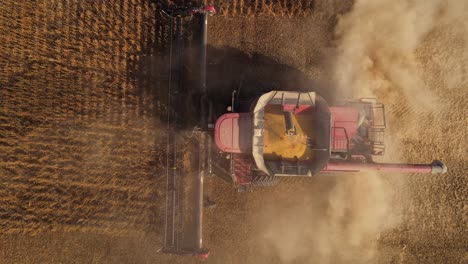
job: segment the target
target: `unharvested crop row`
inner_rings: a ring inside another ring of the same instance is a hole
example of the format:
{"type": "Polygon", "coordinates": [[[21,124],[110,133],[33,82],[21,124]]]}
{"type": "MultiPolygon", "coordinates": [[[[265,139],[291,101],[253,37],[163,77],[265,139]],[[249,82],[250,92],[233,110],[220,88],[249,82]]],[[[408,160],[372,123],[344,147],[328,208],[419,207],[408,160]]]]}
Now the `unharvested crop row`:
{"type": "Polygon", "coordinates": [[[234,0],[230,1],[208,0],[204,0],[204,4],[211,4],[217,7],[221,15],[231,16],[242,15],[248,16],[257,15],[267,15],[290,16],[304,16],[310,14],[314,6],[314,0],[299,0],[295,1],[285,0],[234,0]]]}
{"type": "Polygon", "coordinates": [[[37,3],[6,1],[3,6],[9,12],[0,12],[0,44],[3,52],[0,65],[0,178],[3,183],[0,188],[0,229],[3,233],[12,232],[34,233],[43,230],[55,229],[91,231],[100,233],[153,230],[159,221],[160,195],[157,191],[162,173],[160,169],[165,150],[161,137],[164,133],[158,126],[158,113],[155,105],[159,99],[157,83],[149,72],[140,79],[141,61],[159,52],[167,34],[154,4],[140,1],[74,1],[68,0],[37,3]]]}

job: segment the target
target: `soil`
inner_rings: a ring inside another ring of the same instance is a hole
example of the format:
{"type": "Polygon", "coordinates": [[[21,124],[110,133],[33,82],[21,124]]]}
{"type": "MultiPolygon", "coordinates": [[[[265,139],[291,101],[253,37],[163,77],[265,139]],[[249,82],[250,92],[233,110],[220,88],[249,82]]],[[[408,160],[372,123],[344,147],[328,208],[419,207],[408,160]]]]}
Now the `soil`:
{"type": "MultiPolygon", "coordinates": [[[[206,194],[217,203],[216,208],[206,210],[204,218],[204,245],[211,250],[210,263],[468,263],[467,147],[468,129],[468,25],[463,18],[468,6],[461,1],[448,4],[442,1],[314,1],[214,1],[221,12],[209,19],[208,82],[212,94],[238,87],[242,79],[244,93],[254,93],[265,88],[315,90],[331,102],[341,97],[375,96],[386,105],[387,127],[386,133],[387,149],[382,161],[427,163],[439,158],[447,164],[450,173],[442,175],[397,174],[370,174],[326,175],[289,182],[247,193],[240,193],[219,178],[206,178],[206,194]]],[[[0,181],[0,263],[199,263],[195,258],[165,255],[157,252],[161,246],[163,193],[166,152],[164,123],[159,116],[164,110],[169,23],[157,12],[168,3],[161,1],[19,1],[5,0],[0,7],[0,181]]],[[[190,30],[187,26],[185,40],[190,43],[190,30]]]]}

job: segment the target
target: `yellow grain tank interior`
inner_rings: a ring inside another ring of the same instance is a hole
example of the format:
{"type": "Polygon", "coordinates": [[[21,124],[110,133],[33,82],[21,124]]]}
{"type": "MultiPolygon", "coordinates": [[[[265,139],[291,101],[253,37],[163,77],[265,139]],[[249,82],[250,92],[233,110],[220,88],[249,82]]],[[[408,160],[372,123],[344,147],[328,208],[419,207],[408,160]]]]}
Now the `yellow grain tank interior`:
{"type": "Polygon", "coordinates": [[[265,107],[264,124],[264,158],[270,160],[274,159],[293,160],[307,160],[313,158],[313,153],[307,145],[307,140],[313,137],[312,117],[310,113],[300,113],[293,116],[293,122],[296,129],[296,135],[286,135],[286,125],[282,105],[268,105],[265,107]]]}

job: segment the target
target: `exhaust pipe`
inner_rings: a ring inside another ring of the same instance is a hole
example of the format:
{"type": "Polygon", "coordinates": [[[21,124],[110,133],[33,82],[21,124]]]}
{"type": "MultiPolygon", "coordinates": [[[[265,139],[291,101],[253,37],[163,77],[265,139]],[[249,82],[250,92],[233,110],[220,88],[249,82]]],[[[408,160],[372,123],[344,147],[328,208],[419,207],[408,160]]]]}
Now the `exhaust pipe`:
{"type": "Polygon", "coordinates": [[[329,162],[323,171],[326,172],[348,172],[371,171],[396,172],[423,173],[427,173],[438,174],[447,173],[447,166],[443,162],[438,160],[434,160],[431,164],[405,164],[383,163],[358,163],[342,161],[342,162],[335,161],[329,162]]]}

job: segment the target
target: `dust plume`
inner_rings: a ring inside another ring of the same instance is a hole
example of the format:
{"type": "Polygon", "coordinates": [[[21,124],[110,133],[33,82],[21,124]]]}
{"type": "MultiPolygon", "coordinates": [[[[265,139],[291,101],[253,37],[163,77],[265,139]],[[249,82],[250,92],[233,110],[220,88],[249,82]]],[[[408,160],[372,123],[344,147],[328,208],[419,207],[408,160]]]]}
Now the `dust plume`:
{"type": "MultiPolygon", "coordinates": [[[[383,1],[361,0],[355,2],[352,10],[340,18],[335,28],[336,46],[336,57],[333,69],[336,97],[343,98],[375,97],[389,106],[386,111],[391,115],[389,122],[402,117],[406,121],[389,128],[391,137],[386,137],[387,149],[386,161],[406,161],[400,142],[403,137],[421,137],[420,133],[424,126],[416,126],[415,121],[423,115],[428,119],[441,118],[447,103],[440,99],[440,92],[449,88],[458,89],[466,83],[467,49],[457,49],[465,52],[441,60],[433,72],[439,73],[437,78],[442,84],[435,83],[426,69],[431,55],[442,49],[449,49],[450,45],[443,47],[435,45],[428,50],[426,41],[436,32],[448,28],[456,28],[455,36],[466,36],[468,25],[463,18],[468,6],[466,1],[453,1],[387,0],[383,1]],[[451,63],[451,70],[443,67],[444,63],[451,63]]],[[[379,250],[379,237],[387,231],[397,227],[402,220],[402,201],[406,195],[397,189],[403,185],[402,178],[386,178],[373,173],[359,173],[359,175],[350,175],[334,178],[326,182],[321,178],[308,186],[275,194],[275,201],[260,214],[264,217],[259,221],[263,252],[267,255],[274,255],[286,263],[375,263],[380,258],[385,258],[379,250]]],[[[468,43],[464,38],[461,45],[468,43]]]]}
{"type": "Polygon", "coordinates": [[[351,262],[364,263],[373,263],[376,257],[376,251],[377,241],[382,231],[393,226],[400,221],[398,213],[388,214],[391,210],[390,191],[374,173],[364,173],[359,175],[349,175],[337,178],[328,178],[323,177],[307,186],[295,190],[295,194],[290,190],[275,194],[275,201],[269,204],[262,213],[262,218],[257,222],[262,223],[259,232],[266,243],[262,243],[262,252],[267,255],[275,255],[284,263],[347,263],[351,262]]]}
{"type": "Polygon", "coordinates": [[[375,97],[386,105],[388,131],[392,137],[386,136],[387,154],[394,162],[402,158],[401,140],[420,140],[424,132],[436,130],[434,125],[445,123],[458,97],[464,94],[468,83],[468,23],[464,16],[468,11],[468,1],[451,1],[437,0],[431,1],[417,0],[381,1],[361,0],[355,2],[352,11],[341,17],[335,29],[337,52],[333,72],[337,96],[353,98],[360,97],[375,97]]]}
{"type": "MultiPolygon", "coordinates": [[[[377,1],[364,0],[356,1],[352,11],[341,18],[335,30],[338,40],[338,55],[334,71],[338,91],[349,96],[374,96],[395,102],[403,102],[409,110],[422,112],[429,111],[442,107],[434,88],[427,84],[422,71],[421,62],[418,58],[418,50],[430,32],[439,27],[450,24],[454,27],[467,32],[468,24],[464,19],[468,5],[468,1],[445,1],[441,0],[427,1],[421,0],[377,1]]],[[[454,78],[459,71],[445,77],[447,81],[454,78]]],[[[449,47],[438,47],[442,49],[449,47]]]]}

